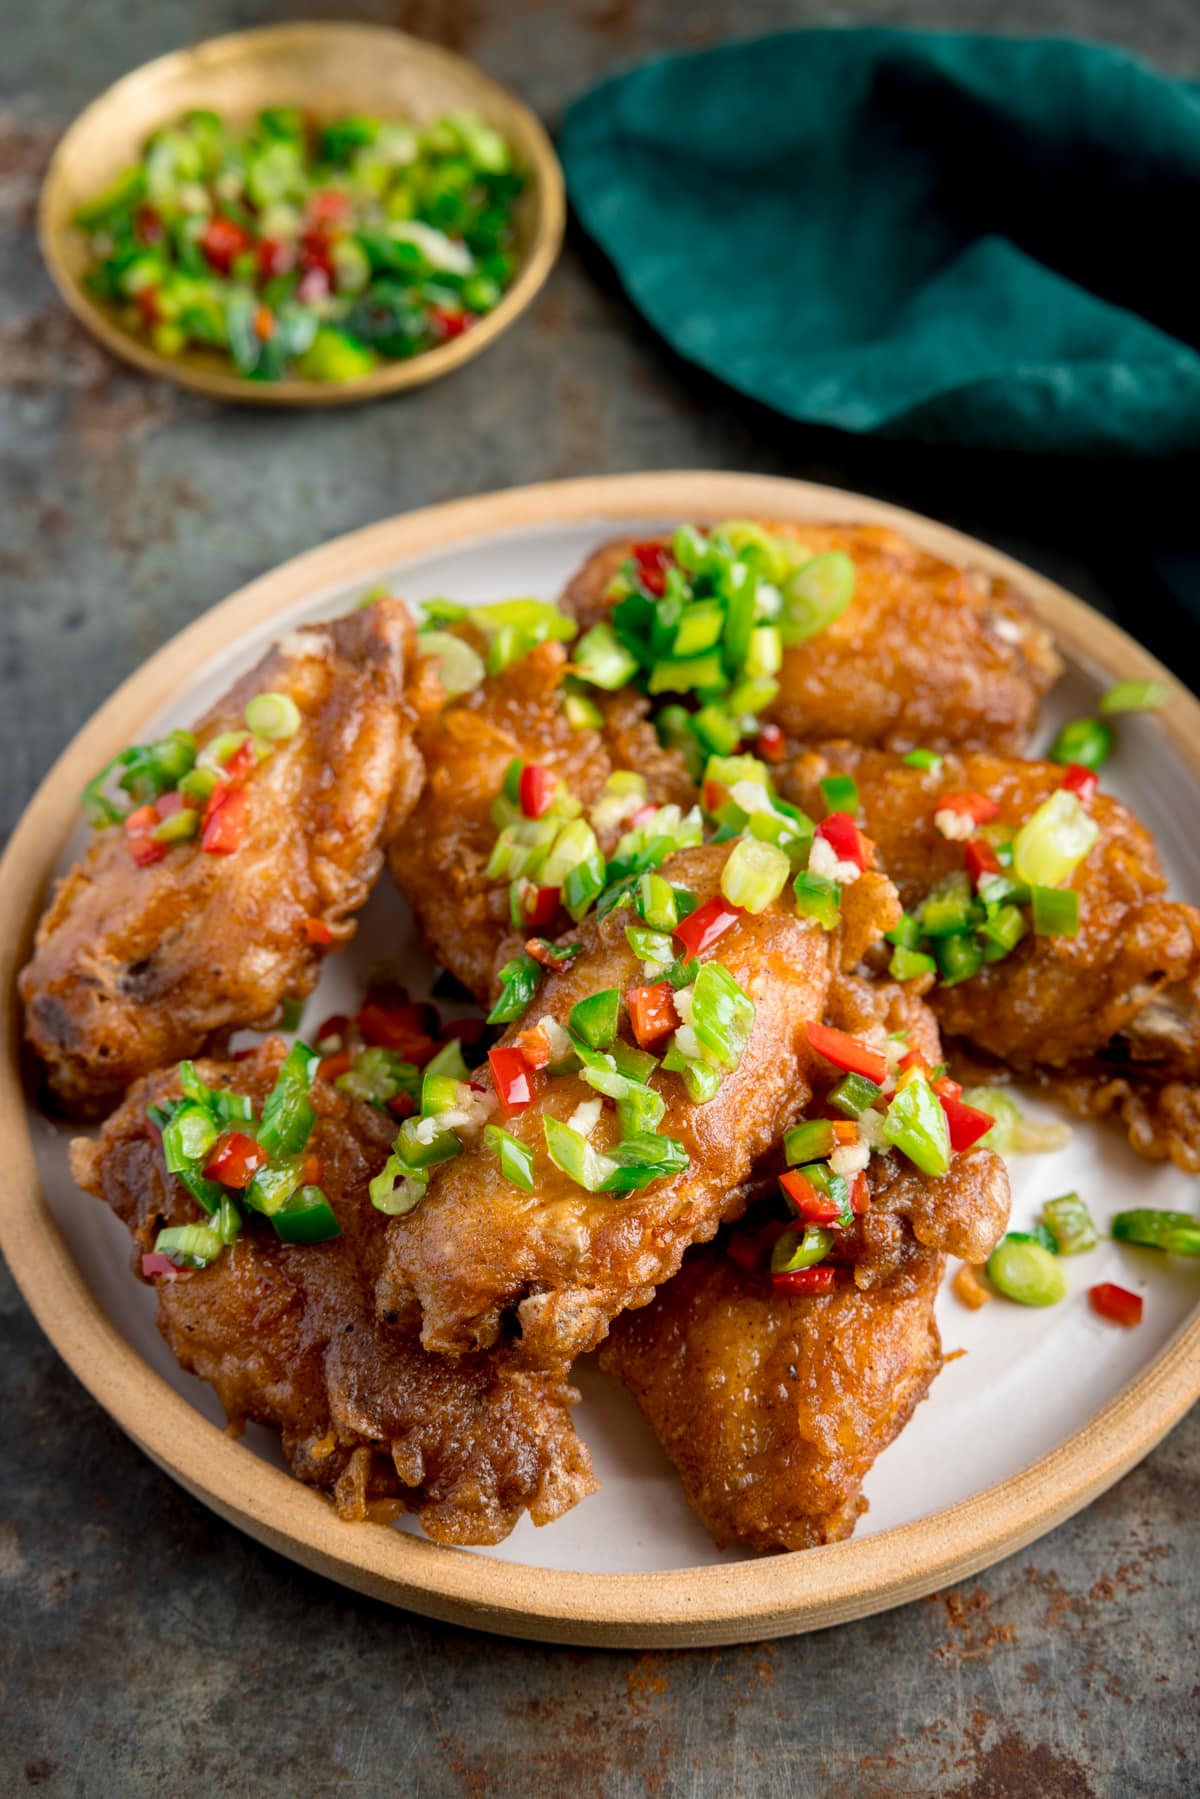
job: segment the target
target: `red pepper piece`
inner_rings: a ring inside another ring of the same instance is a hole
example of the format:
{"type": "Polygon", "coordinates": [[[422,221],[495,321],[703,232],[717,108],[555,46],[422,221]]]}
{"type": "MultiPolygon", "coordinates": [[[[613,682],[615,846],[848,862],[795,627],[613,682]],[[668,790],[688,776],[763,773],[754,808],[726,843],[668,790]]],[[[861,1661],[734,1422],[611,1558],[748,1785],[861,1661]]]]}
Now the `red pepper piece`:
{"type": "Polygon", "coordinates": [[[673,989],[666,981],[632,988],[625,993],[624,1001],[638,1047],[655,1053],[681,1022],[674,1001],[673,989]]]}
{"type": "Polygon", "coordinates": [[[323,1176],[324,1166],[320,1158],[314,1154],[310,1154],[305,1157],[302,1169],[302,1179],[305,1184],[319,1184],[323,1176]]]}
{"type": "Polygon", "coordinates": [[[867,1212],[870,1206],[870,1191],[865,1172],[860,1170],[854,1177],[850,1189],[850,1210],[856,1216],[860,1216],[867,1212]]]}
{"type": "Polygon", "coordinates": [[[135,303],[143,324],[150,328],[163,321],[159,305],[159,288],[155,286],[148,286],[141,289],[135,297],[135,303]]]}
{"type": "Polygon", "coordinates": [[[465,333],[472,322],[471,315],[465,311],[435,306],[428,309],[437,334],[444,341],[449,341],[465,333]]]}
{"type": "Polygon", "coordinates": [[[252,246],[251,234],[235,220],[219,214],[209,220],[199,240],[200,247],[212,266],[222,273],[228,273],[233,260],[252,246]]]}
{"type": "Polygon", "coordinates": [[[341,1075],[350,1071],[353,1065],[353,1055],[348,1049],[344,1049],[322,1059],[318,1067],[318,1073],[324,1079],[332,1083],[341,1075]]]}
{"type": "Polygon", "coordinates": [[[344,1036],[350,1025],[350,1019],[345,1015],[336,1014],[328,1017],[319,1027],[316,1034],[316,1040],[318,1044],[329,1038],[344,1036]]]}
{"type": "Polygon", "coordinates": [[[924,1055],[918,1050],[908,1050],[900,1060],[898,1066],[900,1072],[906,1072],[910,1069],[915,1068],[923,1075],[928,1077],[930,1070],[928,1062],[924,1055]]]}
{"type": "Polygon", "coordinates": [[[1001,872],[1001,863],[991,847],[984,839],[972,838],[965,843],[964,852],[965,865],[973,884],[977,886],[984,874],[993,874],[1001,872]]]}
{"type": "Polygon", "coordinates": [[[777,724],[769,723],[762,727],[757,740],[758,753],[763,759],[773,764],[782,762],[786,753],[786,738],[781,728],[777,724]]]}
{"type": "Polygon", "coordinates": [[[554,800],[558,784],[557,777],[551,769],[534,763],[525,763],[522,767],[519,779],[519,805],[525,817],[535,820],[540,818],[548,811],[554,800]]]}
{"type": "Polygon", "coordinates": [[[700,955],[718,941],[743,915],[742,909],[731,904],[719,895],[713,895],[675,927],[674,934],[683,944],[686,958],[690,959],[700,955]]]}
{"type": "Polygon", "coordinates": [[[648,802],[636,810],[629,821],[630,828],[635,830],[646,824],[657,813],[658,807],[652,802],[648,802]]]}
{"type": "Polygon", "coordinates": [[[1140,1323],[1143,1315],[1143,1297],[1109,1281],[1089,1288],[1089,1299],[1094,1310],[1101,1316],[1117,1324],[1130,1328],[1140,1323]]]}
{"type": "Polygon", "coordinates": [[[241,786],[227,784],[216,789],[210,797],[204,813],[201,836],[201,849],[211,854],[232,854],[242,845],[248,825],[249,808],[247,791],[241,786]]]}
{"type": "Polygon", "coordinates": [[[268,278],[288,273],[295,264],[295,246],[277,239],[263,238],[257,244],[256,253],[259,272],[264,277],[268,278]]]}
{"type": "Polygon", "coordinates": [[[222,766],[222,776],[227,782],[240,783],[252,772],[258,762],[253,737],[247,736],[229,756],[222,766]]]}
{"type": "Polygon", "coordinates": [[[143,204],[137,208],[135,216],[135,229],[138,240],[145,244],[150,245],[162,242],[166,234],[165,227],[160,215],[154,207],[143,204]]]}
{"type": "Polygon", "coordinates": [[[182,1271],[178,1267],[165,1253],[157,1252],[144,1253],[141,1260],[141,1270],[143,1278],[148,1279],[158,1276],[164,1276],[170,1279],[177,1278],[182,1271]]]}
{"type": "Polygon", "coordinates": [[[870,865],[872,845],[859,829],[854,819],[846,812],[835,812],[826,817],[817,827],[816,834],[827,842],[841,861],[849,861],[863,871],[870,865]]]}
{"type": "MultiPolygon", "coordinates": [[[[356,1020],[361,1035],[368,1044],[389,1049],[399,1054],[406,1060],[421,1066],[430,1059],[439,1047],[428,1025],[433,1008],[419,1005],[391,1004],[374,997],[368,997],[356,1020]]],[[[436,1028],[436,1014],[432,1028],[436,1028]]]]}
{"type": "Polygon", "coordinates": [[[673,559],[664,545],[654,542],[645,542],[633,545],[631,552],[632,557],[638,566],[638,577],[645,590],[656,597],[661,597],[665,592],[667,571],[673,559]]]}
{"type": "Polygon", "coordinates": [[[306,938],[308,942],[315,945],[325,946],[333,942],[333,933],[331,927],[323,920],[317,917],[309,916],[304,919],[304,929],[306,938]]]}
{"type": "Polygon", "coordinates": [[[539,1025],[519,1033],[516,1040],[516,1045],[531,1068],[538,1069],[546,1067],[550,1063],[551,1055],[549,1039],[544,1029],[539,1025]]]}
{"type": "Polygon", "coordinates": [[[816,1265],[785,1273],[776,1273],[771,1277],[775,1291],[804,1295],[823,1294],[832,1291],[836,1280],[836,1270],[828,1265],[816,1265]]]}
{"type": "Polygon", "coordinates": [[[982,1111],[965,1103],[955,1095],[939,1092],[939,1097],[946,1116],[951,1147],[955,1153],[962,1153],[969,1149],[993,1127],[995,1119],[982,1111]]]}
{"type": "Polygon", "coordinates": [[[400,1092],[386,1102],[387,1110],[394,1116],[401,1119],[414,1115],[416,1111],[416,1102],[411,1094],[407,1092],[400,1092]]]}
{"type": "Polygon", "coordinates": [[[268,1154],[253,1137],[238,1131],[227,1131],[218,1138],[203,1170],[205,1176],[232,1188],[241,1189],[246,1188],[256,1171],[269,1162],[268,1154]]]}
{"type": "Polygon", "coordinates": [[[456,1038],[466,1047],[473,1047],[481,1041],[487,1028],[485,1019],[471,1016],[452,1021],[443,1026],[440,1033],[443,1043],[456,1038]]]}
{"type": "Polygon", "coordinates": [[[525,944],[525,951],[540,965],[553,971],[560,971],[569,966],[572,958],[561,954],[554,944],[539,938],[531,938],[525,944]]]}
{"type": "Polygon", "coordinates": [[[839,1222],[842,1216],[841,1208],[836,1200],[822,1192],[797,1170],[789,1170],[780,1177],[780,1184],[790,1204],[798,1217],[808,1223],[825,1225],[839,1222]]]}
{"type": "Polygon", "coordinates": [[[348,194],[336,189],[329,188],[317,190],[309,196],[306,208],[308,218],[313,224],[337,222],[345,218],[350,208],[350,199],[348,194]]]}
{"type": "Polygon", "coordinates": [[[521,907],[525,925],[536,930],[548,928],[556,918],[560,903],[560,889],[556,887],[540,887],[527,882],[522,890],[521,907]]]}
{"type": "Polygon", "coordinates": [[[512,1046],[498,1046],[488,1052],[495,1088],[503,1114],[507,1117],[514,1116],[528,1107],[533,1101],[540,1085],[540,1079],[519,1048],[512,1046]]]}
{"type": "Polygon", "coordinates": [[[268,341],[275,334],[276,326],[275,316],[271,308],[265,305],[260,305],[255,309],[254,320],[254,330],[260,341],[268,341]]]}
{"type": "Polygon", "coordinates": [[[711,816],[716,814],[730,796],[724,785],[716,780],[707,779],[703,782],[702,791],[702,800],[703,810],[711,816]]]}
{"type": "Polygon", "coordinates": [[[931,1083],[935,1093],[940,1099],[951,1098],[958,1099],[963,1091],[962,1084],[947,1076],[943,1075],[931,1083]]]}
{"type": "Polygon", "coordinates": [[[888,1069],[887,1057],[881,1052],[839,1030],[810,1021],[806,1025],[809,1045],[821,1056],[846,1072],[860,1074],[880,1085],[886,1080],[888,1069]]]}
{"type": "Polygon", "coordinates": [[[968,816],[980,825],[996,819],[1000,809],[996,801],[976,791],[963,791],[943,795],[938,799],[935,811],[947,810],[968,816]]]}
{"type": "Polygon", "coordinates": [[[332,286],[334,274],[331,242],[322,230],[315,229],[303,232],[299,241],[299,255],[300,265],[307,275],[320,274],[324,280],[319,294],[305,288],[303,280],[298,291],[298,296],[307,302],[312,298],[325,296],[332,286]]]}
{"type": "Polygon", "coordinates": [[[1067,765],[1061,785],[1064,790],[1074,793],[1085,806],[1095,797],[1099,789],[1099,776],[1094,770],[1075,762],[1067,765]]]}
{"type": "Polygon", "coordinates": [[[124,826],[130,852],[136,864],[140,867],[150,866],[165,856],[165,846],[154,841],[151,834],[161,820],[153,804],[135,809],[125,817],[124,826]]]}

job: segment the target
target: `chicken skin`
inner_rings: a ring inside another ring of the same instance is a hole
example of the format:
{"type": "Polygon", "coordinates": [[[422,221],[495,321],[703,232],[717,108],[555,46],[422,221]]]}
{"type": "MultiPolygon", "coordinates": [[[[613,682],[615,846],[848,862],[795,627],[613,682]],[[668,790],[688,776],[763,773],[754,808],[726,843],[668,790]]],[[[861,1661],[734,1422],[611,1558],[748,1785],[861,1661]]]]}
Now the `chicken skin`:
{"type": "Polygon", "coordinates": [[[861,1485],[877,1456],[900,1434],[941,1368],[941,1343],[932,1311],[945,1259],[912,1243],[902,1269],[884,1287],[861,1290],[848,1280],[824,1295],[774,1293],[768,1281],[740,1270],[716,1243],[690,1252],[681,1271],[646,1309],[619,1318],[599,1354],[602,1368],[625,1383],[678,1472],[688,1501],[721,1549],[737,1544],[762,1552],[806,1549],[848,1537],[865,1508],[861,1485]]]}
{"type": "MultiPolygon", "coordinates": [[[[1155,1158],[1169,1155],[1187,1169],[1200,1169],[1200,910],[1165,898],[1166,883],[1151,836],[1122,802],[1099,792],[1087,807],[1101,834],[1070,880],[1079,897],[1079,929],[1076,937],[1027,934],[1012,952],[956,985],[935,987],[928,997],[944,1032],[1027,1077],[1050,1079],[1086,1115],[1114,1111],[1125,1119],[1134,1147],[1155,1158]]],[[[1058,764],[1010,760],[982,753],[947,756],[937,772],[914,769],[886,753],[837,742],[802,753],[778,772],[779,787],[792,802],[821,813],[820,780],[833,772],[850,774],[856,782],[867,830],[907,909],[917,906],[937,880],[963,867],[964,844],[941,835],[934,821],[941,795],[974,791],[997,803],[996,827],[1019,827],[1064,780],[1058,764]]]]}
{"type": "MultiPolygon", "coordinates": [[[[572,1429],[569,1406],[579,1397],[569,1386],[516,1367],[505,1351],[450,1360],[427,1355],[413,1331],[376,1321],[373,1295],[387,1223],[370,1201],[367,1183],[385,1164],[395,1124],[388,1116],[318,1080],[311,1095],[318,1117],[307,1150],[321,1162],[321,1183],[342,1228],[339,1238],[307,1246],[278,1240],[266,1220],[256,1220],[206,1268],[156,1278],[160,1329],[184,1369],[211,1383],[235,1428],[249,1419],[277,1430],[297,1477],[332,1494],[343,1517],[361,1520],[377,1500],[416,1513],[427,1534],[443,1544],[475,1544],[501,1541],[526,1510],[538,1524],[555,1519],[595,1488],[589,1456],[572,1429]]],[[[179,1075],[173,1070],[140,1080],[95,1140],[79,1139],[72,1145],[72,1166],[81,1185],[111,1206],[135,1237],[135,1270],[162,1226],[198,1222],[201,1211],[163,1164],[161,1145],[146,1116],[147,1104],[179,1097],[179,1075]]],[[[261,1104],[279,1068],[285,1045],[273,1038],[244,1061],[199,1064],[199,1073],[214,1087],[230,1086],[261,1104]]]]}
{"type": "MultiPolygon", "coordinates": [[[[837,549],[851,556],[856,572],[855,595],[845,612],[813,637],[784,651],[779,694],[764,714],[792,736],[812,741],[835,737],[902,750],[918,745],[1021,751],[1036,722],[1040,702],[1062,669],[1047,632],[1036,622],[1022,597],[1005,582],[943,561],[889,528],[771,523],[765,529],[801,540],[816,555],[837,549]]],[[[561,605],[587,626],[607,610],[609,586],[634,546],[624,539],[600,547],[570,582],[561,605]]]]}
{"type": "Polygon", "coordinates": [[[28,1038],[47,1069],[50,1086],[66,1109],[83,1114],[104,1110],[139,1076],[214,1045],[235,1028],[270,1025],[287,996],[304,997],[314,986],[324,948],[343,945],[353,933],[352,914],[361,906],[383,863],[383,844],[414,804],[423,777],[403,687],[413,631],[403,603],[384,598],[337,621],[296,630],[264,657],[194,728],[199,748],[226,732],[243,731],[246,704],[260,693],[284,695],[299,711],[299,726],[245,777],[246,822],[241,843],[229,853],[209,853],[198,836],[172,844],[150,866],[139,866],[119,825],[97,832],[89,850],[59,885],[38,930],[34,956],[19,978],[28,1038]]]}
{"type": "MultiPolygon", "coordinates": [[[[509,920],[508,882],[487,877],[486,868],[498,834],[490,812],[514,757],[550,768],[585,806],[595,800],[608,777],[617,769],[637,771],[645,778],[649,803],[691,806],[696,792],[677,753],[663,748],[646,717],[647,703],[630,690],[599,697],[604,716],[603,729],[573,728],[564,709],[562,684],[567,655],[559,643],[546,642],[460,700],[446,707],[429,658],[419,663],[413,698],[422,718],[418,742],[428,781],[415,809],[389,847],[392,876],[411,907],[432,955],[486,1005],[495,997],[499,968],[520,950],[529,932],[515,931],[509,920]]],[[[600,843],[610,853],[619,831],[600,843]]]]}
{"type": "MultiPolygon", "coordinates": [[[[811,1061],[805,1024],[820,1019],[844,932],[857,943],[879,934],[897,914],[893,889],[878,875],[867,875],[846,889],[843,932],[825,932],[781,899],[756,915],[742,913],[710,952],[752,1000],[756,1014],[741,1059],[706,1104],[692,1103],[679,1076],[658,1071],[649,1078],[666,1106],[658,1131],[684,1147],[688,1166],[628,1195],[586,1191],[549,1159],[542,1115],[564,1121],[597,1095],[574,1073],[549,1078],[528,1106],[503,1124],[534,1156],[534,1190],[528,1194],[503,1177],[496,1156],[479,1141],[436,1170],[419,1208],[392,1223],[379,1295],[380,1309],[407,1317],[420,1308],[426,1347],[455,1356],[495,1341],[508,1314],[517,1314],[521,1351],[530,1364],[555,1370],[596,1345],[620,1310],[647,1303],[655,1286],[674,1275],[689,1243],[711,1237],[721,1221],[740,1210],[739,1184],[803,1110],[811,1094],[811,1061]]],[[[526,1024],[546,1015],[564,1027],[574,1004],[606,989],[624,993],[643,982],[642,966],[625,938],[629,911],[619,908],[578,928],[582,952],[563,972],[548,976],[529,1008],[526,1024]]],[[[705,902],[718,893],[727,844],[681,850],[664,863],[661,873],[705,902]]],[[[604,1151],[615,1141],[617,1121],[610,1110],[596,1122],[594,1148],[604,1151]]],[[[501,1041],[500,1051],[520,1033],[520,1020],[501,1041]]]]}

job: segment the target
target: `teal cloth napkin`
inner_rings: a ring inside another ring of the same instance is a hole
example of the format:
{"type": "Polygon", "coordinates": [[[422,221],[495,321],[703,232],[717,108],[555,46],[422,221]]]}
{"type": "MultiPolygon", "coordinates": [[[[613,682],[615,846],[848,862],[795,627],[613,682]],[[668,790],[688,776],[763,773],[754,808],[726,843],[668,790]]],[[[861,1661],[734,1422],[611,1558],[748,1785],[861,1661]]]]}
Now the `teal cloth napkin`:
{"type": "Polygon", "coordinates": [[[795,419],[857,433],[1056,453],[1142,456],[1200,449],[1200,297],[1193,268],[1200,203],[1200,86],[1163,77],[1119,51],[1083,43],[857,29],[799,31],[656,62],[608,81],[571,106],[560,140],[570,193],[582,225],[607,254],[633,302],[679,353],[749,396],[795,419]]]}

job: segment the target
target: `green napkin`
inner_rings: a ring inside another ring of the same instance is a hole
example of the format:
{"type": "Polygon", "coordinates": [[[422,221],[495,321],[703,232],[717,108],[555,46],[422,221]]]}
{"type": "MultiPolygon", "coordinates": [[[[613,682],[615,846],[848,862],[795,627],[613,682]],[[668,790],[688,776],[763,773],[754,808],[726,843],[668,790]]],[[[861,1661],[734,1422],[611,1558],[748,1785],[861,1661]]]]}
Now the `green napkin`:
{"type": "Polygon", "coordinates": [[[610,258],[633,301],[678,352],[749,396],[798,420],[864,433],[1002,448],[1108,455],[1155,454],[1200,448],[1200,309],[1192,267],[1200,202],[1200,87],[1157,74],[1119,51],[1080,43],[865,29],[794,32],[653,63],[607,82],[575,103],[566,117],[561,146],[571,196],[582,223],[610,258]]]}

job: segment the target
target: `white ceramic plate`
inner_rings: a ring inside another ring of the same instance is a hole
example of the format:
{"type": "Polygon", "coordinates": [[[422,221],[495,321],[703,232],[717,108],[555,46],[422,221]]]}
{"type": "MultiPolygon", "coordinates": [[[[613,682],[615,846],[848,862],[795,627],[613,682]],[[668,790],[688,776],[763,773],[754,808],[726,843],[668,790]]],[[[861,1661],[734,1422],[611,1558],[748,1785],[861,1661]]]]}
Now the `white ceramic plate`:
{"type": "MultiPolygon", "coordinates": [[[[924,1520],[1008,1483],[1091,1425],[1131,1383],[1159,1361],[1198,1307],[1200,1268],[1107,1242],[1093,1254],[1066,1261],[1072,1296],[1057,1308],[1035,1312],[998,1300],[972,1314],[945,1290],[938,1311],[945,1349],[968,1352],[948,1364],[903,1436],[877,1461],[865,1488],[871,1505],[854,1542],[924,1520]],[[1110,1278],[1145,1295],[1144,1322],[1129,1332],[1098,1319],[1086,1302],[1086,1287],[1110,1278]]],[[[605,517],[559,503],[554,523],[526,522],[477,536],[444,530],[430,548],[391,561],[384,553],[386,526],[355,536],[352,574],[316,586],[253,625],[199,669],[191,685],[151,716],[129,716],[125,738],[188,722],[287,626],[337,614],[380,580],[414,604],[443,593],[470,602],[517,594],[552,598],[594,545],[626,528],[642,535],[675,523],[686,509],[672,489],[657,515],[628,479],[589,486],[625,492],[627,511],[605,507],[605,517]]],[[[720,1556],[686,1506],[672,1470],[623,1388],[583,1364],[577,1428],[592,1450],[603,1487],[564,1519],[538,1531],[526,1519],[502,1546],[464,1553],[538,1569],[600,1574],[653,1573],[742,1560],[736,1551],[720,1556]]],[[[221,1411],[208,1388],[179,1370],[154,1327],[154,1296],[128,1274],[128,1235],[100,1204],[74,1189],[66,1160],[69,1131],[33,1113],[30,1124],[43,1191],[85,1285],[124,1341],[218,1432],[221,1411]]],[[[1194,1210],[1198,1183],[1169,1165],[1151,1165],[1135,1156],[1116,1129],[1075,1124],[1068,1147],[1052,1155],[1013,1159],[1014,1227],[1031,1223],[1044,1199],[1076,1188],[1101,1226],[1130,1203],[1194,1210]]],[[[1152,717],[1122,720],[1118,748],[1105,773],[1105,785],[1130,802],[1156,833],[1176,893],[1200,897],[1200,848],[1185,822],[1200,812],[1200,782],[1152,717]]],[[[382,958],[399,962],[414,996],[427,992],[431,974],[402,901],[385,877],[364,914],[359,935],[346,953],[330,960],[305,1014],[310,1028],[331,1012],[351,1010],[368,967],[382,958]]],[[[1109,677],[1073,665],[1053,696],[1040,736],[1048,744],[1059,722],[1088,710],[1109,677]]],[[[888,509],[796,485],[759,482],[759,509],[782,517],[780,493],[821,495],[821,516],[888,518],[888,509]]],[[[237,1453],[284,1465],[272,1436],[254,1427],[237,1453]]],[[[745,493],[731,491],[725,512],[752,511],[745,493]]],[[[64,868],[85,841],[80,827],[62,852],[64,868]]],[[[791,1567],[855,1547],[785,1558],[791,1567]]],[[[548,1629],[544,1632],[613,1641],[598,1633],[548,1629]]],[[[635,1640],[684,1640],[646,1630],[635,1640]]],[[[1034,1116],[1052,1116],[1044,1102],[1030,1102],[1034,1116]]],[[[321,552],[302,560],[319,576],[321,552]]],[[[737,477],[706,477],[709,483],[736,485],[737,477]]],[[[725,1636],[761,1634],[727,1627],[725,1636]]],[[[421,1533],[410,1520],[396,1528],[421,1533]]]]}

